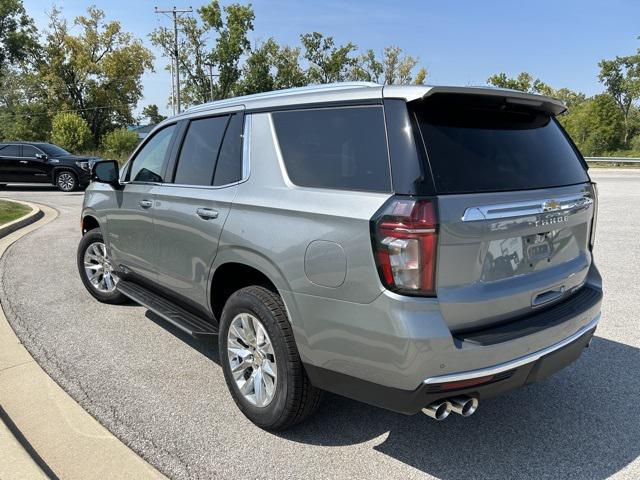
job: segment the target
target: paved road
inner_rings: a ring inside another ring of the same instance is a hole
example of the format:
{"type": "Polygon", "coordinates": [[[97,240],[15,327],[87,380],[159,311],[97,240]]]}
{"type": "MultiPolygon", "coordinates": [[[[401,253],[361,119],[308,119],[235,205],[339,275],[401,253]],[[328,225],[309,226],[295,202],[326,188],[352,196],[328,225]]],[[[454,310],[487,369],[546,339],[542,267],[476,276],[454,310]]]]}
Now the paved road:
{"type": "Polygon", "coordinates": [[[10,187],[0,195],[45,203],[58,208],[61,217],[13,245],[0,263],[0,298],[14,329],[37,361],[72,396],[111,431],[167,475],[178,479],[231,478],[438,478],[450,480],[477,478],[571,478],[575,479],[640,478],[640,323],[637,316],[640,309],[640,171],[592,171],[600,186],[601,202],[596,255],[607,287],[603,320],[591,346],[577,363],[544,382],[481,404],[478,414],[468,419],[455,416],[439,424],[423,416],[405,417],[334,396],[327,396],[319,413],[308,422],[287,433],[275,435],[258,430],[239,413],[227,393],[215,345],[188,338],[139,306],[104,306],[91,299],[78,280],[74,253],[79,239],[80,194],[65,195],[46,188],[10,187]]]}

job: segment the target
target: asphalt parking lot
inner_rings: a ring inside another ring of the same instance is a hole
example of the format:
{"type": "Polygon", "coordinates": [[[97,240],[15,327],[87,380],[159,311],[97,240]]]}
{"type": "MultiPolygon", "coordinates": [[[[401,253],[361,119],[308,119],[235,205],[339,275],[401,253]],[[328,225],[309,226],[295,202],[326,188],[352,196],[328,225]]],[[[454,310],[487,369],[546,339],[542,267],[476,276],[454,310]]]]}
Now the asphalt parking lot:
{"type": "Polygon", "coordinates": [[[48,204],[60,212],[58,219],[16,242],[0,261],[0,301],[16,333],[41,366],[95,418],[167,476],[179,479],[229,478],[439,478],[449,480],[476,478],[640,479],[640,320],[640,170],[591,170],[599,185],[600,201],[596,259],[605,283],[604,315],[593,342],[579,361],[548,380],[481,404],[477,414],[466,419],[454,415],[439,424],[422,415],[406,417],[328,394],[318,414],[293,430],[276,435],[258,429],[242,416],[227,393],[215,344],[191,339],[139,306],[110,306],[97,303],[87,294],[78,277],[75,261],[82,193],[62,194],[49,187],[8,186],[0,196],[48,204]]]}

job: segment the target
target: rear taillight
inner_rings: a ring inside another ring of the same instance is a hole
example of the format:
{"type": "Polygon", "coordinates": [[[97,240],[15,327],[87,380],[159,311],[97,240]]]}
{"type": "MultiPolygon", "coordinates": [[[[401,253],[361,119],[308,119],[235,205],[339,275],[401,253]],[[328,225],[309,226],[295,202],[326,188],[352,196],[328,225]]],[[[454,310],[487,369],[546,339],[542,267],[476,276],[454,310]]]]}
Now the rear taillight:
{"type": "Polygon", "coordinates": [[[390,290],[402,294],[426,296],[435,296],[436,251],[437,247],[437,217],[434,199],[393,197],[380,209],[371,221],[373,248],[379,275],[384,286],[390,290]]]}
{"type": "Polygon", "coordinates": [[[591,223],[590,236],[589,243],[592,251],[595,243],[595,235],[597,223],[598,203],[598,191],[596,183],[592,183],[593,193],[594,197],[593,208],[593,215],[591,223]]]}

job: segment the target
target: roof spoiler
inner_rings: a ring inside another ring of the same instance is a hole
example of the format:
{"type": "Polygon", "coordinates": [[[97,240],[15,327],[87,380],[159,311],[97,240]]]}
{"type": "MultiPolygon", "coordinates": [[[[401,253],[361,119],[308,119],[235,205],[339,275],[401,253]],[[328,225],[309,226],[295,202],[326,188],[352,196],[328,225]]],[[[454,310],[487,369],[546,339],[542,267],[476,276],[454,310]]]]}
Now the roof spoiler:
{"type": "Polygon", "coordinates": [[[554,115],[558,115],[562,113],[567,109],[563,102],[557,99],[541,95],[527,93],[514,90],[491,87],[467,87],[445,86],[385,86],[383,90],[383,96],[387,98],[405,98],[407,102],[418,100],[440,93],[473,95],[477,95],[499,97],[505,98],[506,102],[516,105],[521,105],[544,111],[554,115]]]}

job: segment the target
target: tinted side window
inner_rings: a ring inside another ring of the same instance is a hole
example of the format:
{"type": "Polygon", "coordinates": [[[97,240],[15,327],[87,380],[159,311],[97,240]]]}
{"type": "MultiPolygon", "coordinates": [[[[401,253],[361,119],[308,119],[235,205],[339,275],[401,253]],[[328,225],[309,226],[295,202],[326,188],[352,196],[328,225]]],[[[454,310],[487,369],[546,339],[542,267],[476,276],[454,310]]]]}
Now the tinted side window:
{"type": "Polygon", "coordinates": [[[0,156],[17,157],[21,156],[21,149],[19,145],[8,145],[0,149],[0,156]]]}
{"type": "Polygon", "coordinates": [[[242,176],[242,115],[233,114],[226,131],[215,170],[214,183],[215,186],[226,185],[240,180],[242,176]]]}
{"type": "Polygon", "coordinates": [[[175,174],[174,183],[188,185],[204,185],[211,186],[219,149],[229,117],[224,115],[219,117],[207,118],[191,121],[182,146],[175,174]]]}
{"type": "Polygon", "coordinates": [[[22,150],[22,156],[25,157],[31,158],[35,158],[36,154],[40,153],[35,147],[28,145],[23,145],[22,150]]]}
{"type": "Polygon", "coordinates": [[[171,125],[157,132],[141,149],[133,160],[127,180],[145,182],[163,182],[163,171],[172,137],[175,130],[175,125],[171,125]]]}
{"type": "Polygon", "coordinates": [[[284,161],[288,174],[292,182],[301,186],[387,192],[391,190],[390,174],[382,106],[367,106],[365,107],[346,107],[276,112],[272,114],[284,161]]]}

